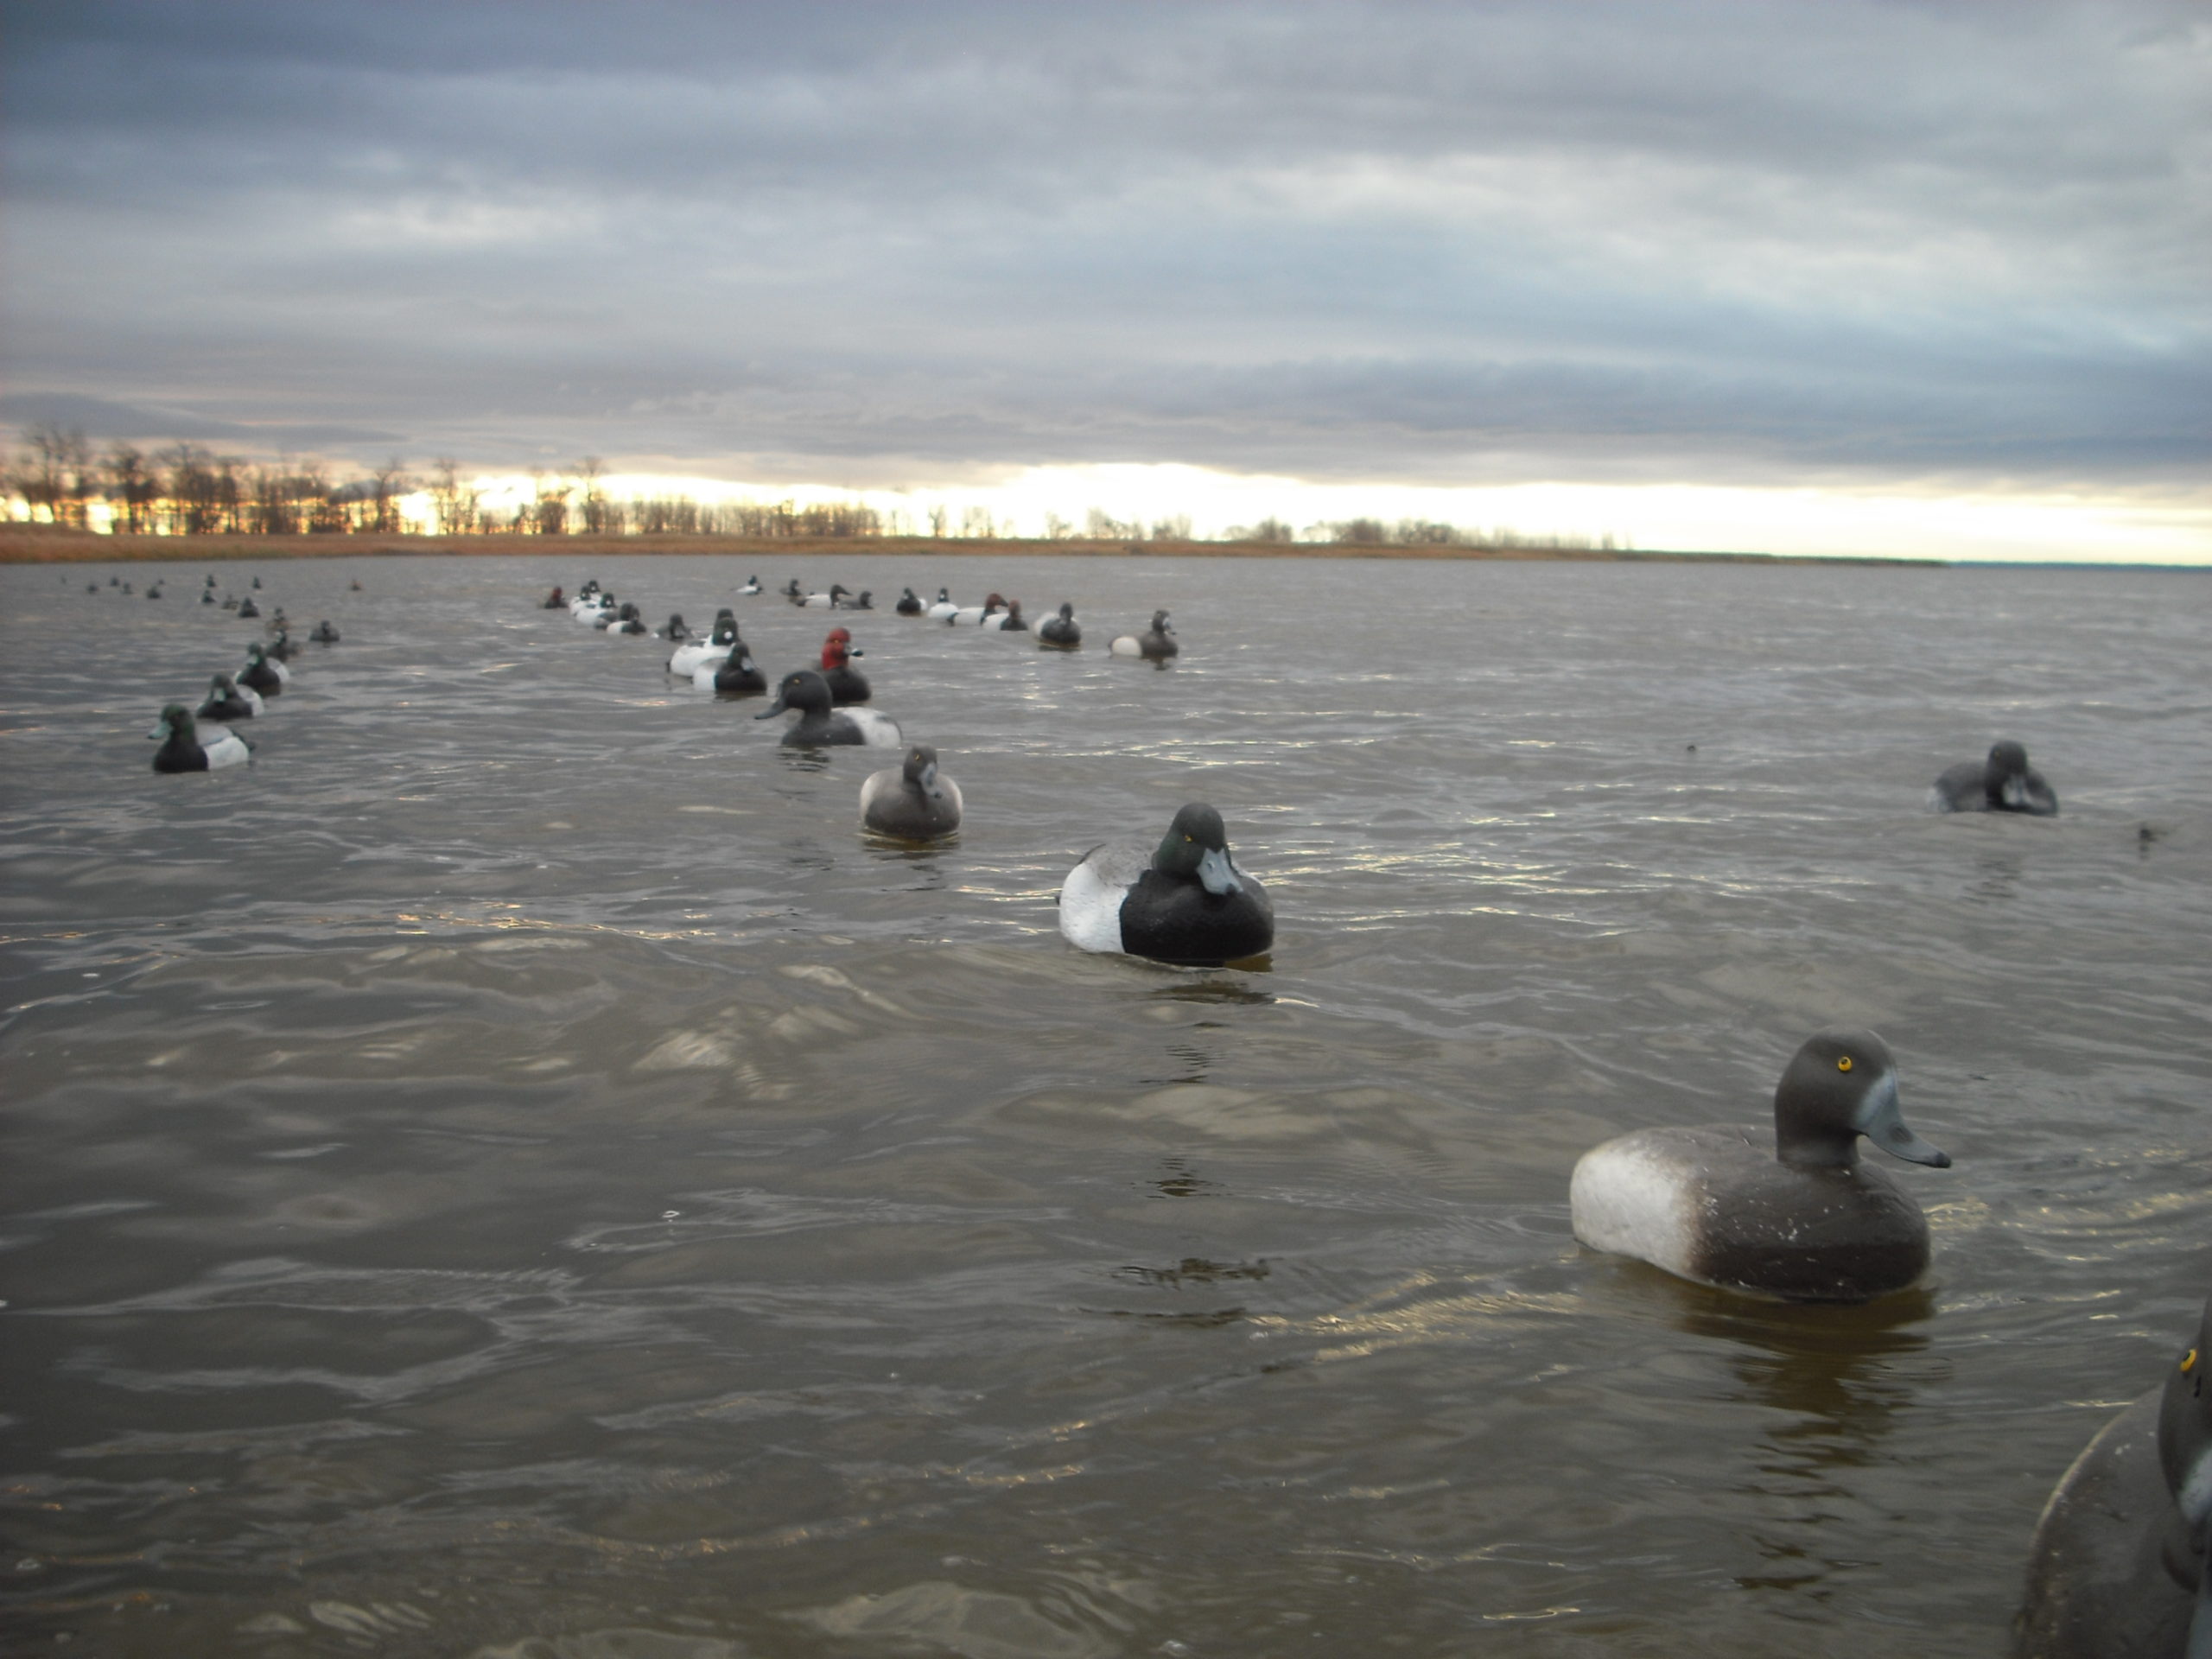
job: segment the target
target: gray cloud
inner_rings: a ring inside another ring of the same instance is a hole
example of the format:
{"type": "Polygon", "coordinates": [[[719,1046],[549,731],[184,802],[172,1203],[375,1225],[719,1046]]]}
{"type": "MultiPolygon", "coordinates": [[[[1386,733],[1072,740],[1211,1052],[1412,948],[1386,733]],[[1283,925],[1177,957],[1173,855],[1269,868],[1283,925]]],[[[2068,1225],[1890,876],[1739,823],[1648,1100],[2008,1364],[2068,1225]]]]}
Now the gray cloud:
{"type": "Polygon", "coordinates": [[[1547,477],[2189,485],[2212,458],[2211,192],[2212,24],[2184,5],[1405,6],[556,6],[73,3],[10,6],[3,358],[14,410],[76,397],[90,430],[308,448],[363,461],[397,448],[496,464],[595,453],[723,470],[892,484],[909,472],[1065,461],[1176,461],[1320,477],[1482,483],[1547,477]]]}

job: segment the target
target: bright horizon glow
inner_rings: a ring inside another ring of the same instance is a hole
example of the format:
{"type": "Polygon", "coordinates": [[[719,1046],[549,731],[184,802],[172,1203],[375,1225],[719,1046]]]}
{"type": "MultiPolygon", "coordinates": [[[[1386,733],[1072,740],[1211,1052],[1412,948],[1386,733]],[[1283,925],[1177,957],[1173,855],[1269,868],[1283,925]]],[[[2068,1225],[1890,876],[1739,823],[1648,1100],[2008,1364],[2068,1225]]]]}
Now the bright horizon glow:
{"type": "MultiPolygon", "coordinates": [[[[1194,538],[1212,539],[1274,516],[1295,530],[1358,518],[1444,523],[1483,533],[1504,529],[1529,537],[1612,537],[1615,546],[1634,550],[1961,560],[2184,564],[2212,564],[2212,504],[2146,494],[2140,501],[2068,493],[1913,493],[1847,488],[1552,483],[1478,487],[1318,483],[1286,476],[1239,475],[1178,463],[1036,467],[1011,472],[986,485],[856,490],[824,483],[753,483],[696,475],[616,472],[601,477],[598,487],[612,500],[685,496],[702,504],[789,502],[802,506],[858,501],[875,508],[895,533],[927,534],[931,509],[943,507],[955,532],[970,507],[988,511],[1001,537],[1045,539],[1053,514],[1079,534],[1093,506],[1120,521],[1152,524],[1188,514],[1194,538]]],[[[534,498],[537,480],[521,474],[486,474],[472,480],[487,509],[507,513],[534,498]]],[[[403,504],[413,521],[430,522],[429,498],[420,493],[403,504]]]]}

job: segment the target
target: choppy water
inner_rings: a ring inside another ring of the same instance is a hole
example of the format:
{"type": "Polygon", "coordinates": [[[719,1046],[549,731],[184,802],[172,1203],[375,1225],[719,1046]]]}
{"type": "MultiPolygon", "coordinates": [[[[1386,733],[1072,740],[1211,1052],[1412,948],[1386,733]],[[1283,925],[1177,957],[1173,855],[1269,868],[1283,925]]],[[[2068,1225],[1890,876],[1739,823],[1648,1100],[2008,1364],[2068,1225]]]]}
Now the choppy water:
{"type": "MultiPolygon", "coordinates": [[[[855,799],[881,752],[794,755],[752,713],[668,682],[657,642],[605,639],[532,602],[587,575],[699,626],[748,571],[715,560],[524,558],[219,566],[226,584],[344,630],[257,722],[250,770],[157,778],[144,729],[253,637],[175,566],[158,605],[45,568],[2,570],[6,810],[0,1620],[22,1649],[120,1654],[486,1654],[527,1659],[1343,1654],[1989,1655],[2003,1647],[2027,1537],[2049,1485],[2112,1408],[2156,1382],[2208,1290],[2212,585],[2204,575],[2056,571],[1067,560],[787,559],[760,576],[1075,601],[1090,637],[1080,656],[880,614],[855,621],[880,708],[938,747],[969,808],[957,842],[926,852],[864,844],[855,799]],[[1782,1062],[1814,1027],[1870,1022],[1900,1056],[1907,1118],[1957,1166],[1896,1170],[1932,1215],[1937,1267],[1929,1290],[1860,1310],[1789,1310],[1708,1294],[1573,1243],[1565,1191],[1578,1152],[1631,1126],[1761,1118],[1782,1062]],[[1280,918],[1271,969],[1197,972],[1080,955],[1056,936],[1052,894],[1080,852],[1213,801],[1280,918]],[[1928,815],[1929,780],[2001,734],[2021,737],[2065,803],[2056,822],[1928,815]],[[1159,672],[1101,647],[1168,606],[1186,655],[1159,672]]],[[[771,599],[734,601],[765,666],[804,664],[829,621],[771,599]]]]}

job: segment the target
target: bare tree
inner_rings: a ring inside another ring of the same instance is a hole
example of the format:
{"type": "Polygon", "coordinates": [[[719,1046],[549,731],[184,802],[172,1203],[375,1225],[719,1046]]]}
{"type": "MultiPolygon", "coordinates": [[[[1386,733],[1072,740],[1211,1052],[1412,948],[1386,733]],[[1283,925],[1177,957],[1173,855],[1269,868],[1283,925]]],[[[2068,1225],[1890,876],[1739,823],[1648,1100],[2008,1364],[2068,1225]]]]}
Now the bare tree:
{"type": "Polygon", "coordinates": [[[112,444],[104,462],[111,501],[121,504],[123,528],[129,534],[140,534],[147,528],[161,489],[157,475],[149,468],[144,454],[125,442],[112,444]]]}
{"type": "Polygon", "coordinates": [[[476,529],[480,505],[480,492],[462,481],[458,475],[457,462],[449,456],[435,460],[429,489],[440,534],[450,536],[470,533],[476,529]]]}
{"type": "Polygon", "coordinates": [[[403,460],[394,455],[372,473],[372,516],[369,528],[377,534],[397,534],[403,528],[397,501],[412,488],[412,481],[404,474],[403,460]]]}

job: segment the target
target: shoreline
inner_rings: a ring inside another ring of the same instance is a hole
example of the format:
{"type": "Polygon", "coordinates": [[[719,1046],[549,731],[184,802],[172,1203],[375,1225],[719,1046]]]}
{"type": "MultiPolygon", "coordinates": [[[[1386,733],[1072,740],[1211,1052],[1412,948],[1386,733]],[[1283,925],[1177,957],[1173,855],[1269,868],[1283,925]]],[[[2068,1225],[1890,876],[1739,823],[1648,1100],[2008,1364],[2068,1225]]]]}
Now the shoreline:
{"type": "Polygon", "coordinates": [[[1357,558],[1422,561],[1727,563],[1948,568],[1947,561],[1901,557],[1534,547],[1409,546],[1382,544],[894,537],[559,535],[210,535],[179,536],[105,534],[15,523],[0,526],[0,563],[178,563],[334,557],[747,556],[766,563],[776,556],[1019,556],[1122,558],[1357,558]]]}

